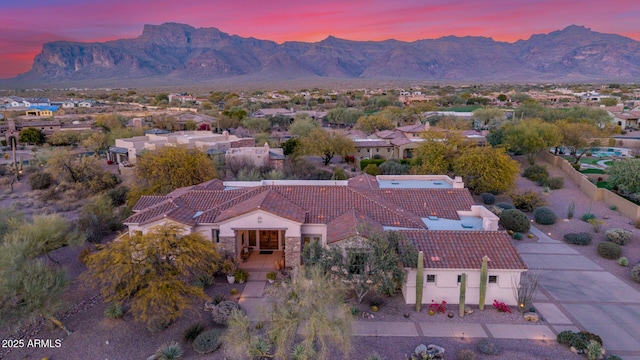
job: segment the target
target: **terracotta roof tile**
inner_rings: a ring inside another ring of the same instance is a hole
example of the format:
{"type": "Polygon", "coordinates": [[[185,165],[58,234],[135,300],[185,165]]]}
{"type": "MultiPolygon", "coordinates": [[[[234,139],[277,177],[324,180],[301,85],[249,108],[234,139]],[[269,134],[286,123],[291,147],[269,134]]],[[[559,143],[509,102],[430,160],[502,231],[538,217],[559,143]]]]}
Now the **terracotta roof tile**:
{"type": "Polygon", "coordinates": [[[469,210],[475,202],[467,188],[457,189],[451,189],[381,189],[371,190],[372,193],[397,205],[423,218],[430,216],[437,216],[441,218],[459,220],[457,210],[469,210]]]}
{"type": "Polygon", "coordinates": [[[257,210],[263,210],[272,213],[281,217],[296,221],[302,223],[305,221],[305,210],[286,199],[275,190],[269,189],[234,205],[221,212],[216,221],[223,221],[252,211],[257,210]]]}
{"type": "Polygon", "coordinates": [[[483,256],[487,255],[490,260],[488,264],[489,269],[527,269],[526,265],[515,248],[511,243],[510,237],[503,231],[428,231],[412,230],[406,231],[398,231],[414,243],[418,249],[424,252],[425,258],[425,268],[480,269],[483,256]]]}
{"type": "Polygon", "coordinates": [[[165,196],[142,196],[132,209],[132,211],[136,212],[142,210],[147,209],[169,199],[165,196]]]}
{"type": "Polygon", "coordinates": [[[384,227],[374,220],[352,209],[350,209],[327,224],[327,243],[333,243],[359,235],[366,237],[372,232],[382,232],[384,227]]]}
{"type": "Polygon", "coordinates": [[[379,185],[376,177],[365,173],[364,173],[348,179],[348,186],[357,188],[374,189],[378,189],[379,185]]]}

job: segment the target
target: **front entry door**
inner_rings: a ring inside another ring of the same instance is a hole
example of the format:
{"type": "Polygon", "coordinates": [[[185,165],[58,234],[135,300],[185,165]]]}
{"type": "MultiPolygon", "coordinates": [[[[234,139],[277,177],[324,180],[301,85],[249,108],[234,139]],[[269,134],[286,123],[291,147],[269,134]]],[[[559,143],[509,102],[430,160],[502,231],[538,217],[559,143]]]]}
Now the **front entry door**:
{"type": "Polygon", "coordinates": [[[279,250],[279,230],[259,230],[259,248],[262,250],[279,250]]]}

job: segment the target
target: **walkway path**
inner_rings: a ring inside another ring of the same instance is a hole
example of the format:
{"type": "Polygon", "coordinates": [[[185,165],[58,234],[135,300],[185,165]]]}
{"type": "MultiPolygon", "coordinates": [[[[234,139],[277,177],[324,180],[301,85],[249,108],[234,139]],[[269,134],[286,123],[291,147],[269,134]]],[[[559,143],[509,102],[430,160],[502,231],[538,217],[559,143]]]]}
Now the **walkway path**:
{"type": "MultiPolygon", "coordinates": [[[[540,271],[540,286],[534,305],[545,321],[544,325],[527,325],[460,323],[453,324],[409,322],[369,321],[354,321],[353,328],[356,336],[417,337],[422,336],[437,337],[530,339],[555,341],[557,333],[566,330],[579,331],[586,330],[601,336],[609,354],[615,353],[627,360],[640,360],[640,292],[615,277],[565,243],[551,238],[533,226],[530,231],[538,237],[537,243],[523,242],[515,245],[530,269],[540,271]]],[[[253,321],[267,321],[267,316],[262,311],[266,302],[262,295],[266,285],[266,272],[271,271],[276,260],[282,256],[279,252],[268,256],[252,256],[240,266],[250,272],[249,280],[240,298],[240,303],[253,321]]]]}

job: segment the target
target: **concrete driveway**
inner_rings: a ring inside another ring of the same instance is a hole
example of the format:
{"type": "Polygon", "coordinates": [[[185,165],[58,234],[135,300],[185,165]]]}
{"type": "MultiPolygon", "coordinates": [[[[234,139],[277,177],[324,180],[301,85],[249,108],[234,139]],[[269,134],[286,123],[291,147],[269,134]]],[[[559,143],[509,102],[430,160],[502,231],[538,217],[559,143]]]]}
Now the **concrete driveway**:
{"type": "Polygon", "coordinates": [[[541,239],[536,243],[524,243],[516,245],[522,257],[531,270],[539,270],[540,293],[534,305],[538,311],[557,333],[564,330],[580,331],[585,330],[601,336],[608,354],[618,354],[626,360],[640,360],[640,292],[604,270],[599,266],[573,249],[571,245],[550,238],[540,231],[532,227],[532,231],[541,239]]]}

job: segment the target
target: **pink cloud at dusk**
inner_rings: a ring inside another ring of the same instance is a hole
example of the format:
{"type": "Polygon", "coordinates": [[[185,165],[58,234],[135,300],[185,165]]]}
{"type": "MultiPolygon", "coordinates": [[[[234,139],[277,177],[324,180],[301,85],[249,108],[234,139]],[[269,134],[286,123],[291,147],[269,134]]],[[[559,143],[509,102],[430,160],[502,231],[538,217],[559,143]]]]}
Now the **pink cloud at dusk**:
{"type": "Polygon", "coordinates": [[[437,38],[449,35],[490,37],[495,40],[511,42],[529,38],[532,34],[547,33],[573,24],[585,26],[599,32],[618,34],[640,40],[640,29],[636,20],[640,17],[640,3],[636,0],[593,0],[588,2],[573,0],[489,0],[485,1],[461,0],[352,0],[348,1],[326,0],[321,1],[203,0],[180,1],[156,0],[107,0],[103,1],[73,0],[24,0],[0,5],[0,77],[11,77],[30,69],[34,56],[42,49],[42,43],[61,40],[85,42],[104,41],[140,36],[144,24],[160,24],[166,22],[177,22],[199,27],[215,27],[226,33],[275,41],[279,43],[287,41],[319,41],[331,35],[341,38],[360,41],[394,39],[405,41],[437,38]]]}

